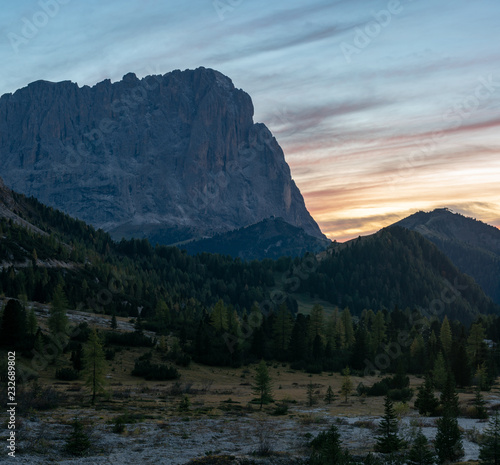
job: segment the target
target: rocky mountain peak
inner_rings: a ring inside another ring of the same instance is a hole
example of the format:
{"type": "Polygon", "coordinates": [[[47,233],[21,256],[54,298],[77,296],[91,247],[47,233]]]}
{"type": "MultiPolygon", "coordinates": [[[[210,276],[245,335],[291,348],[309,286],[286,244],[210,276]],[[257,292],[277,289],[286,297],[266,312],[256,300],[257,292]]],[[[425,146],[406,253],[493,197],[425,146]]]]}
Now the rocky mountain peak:
{"type": "Polygon", "coordinates": [[[130,72],[119,82],[103,81],[91,87],[78,85],[67,81],[56,83],[38,81],[0,99],[0,161],[3,167],[2,174],[7,185],[18,192],[35,196],[41,201],[108,231],[115,237],[148,237],[155,242],[170,243],[220,233],[252,224],[274,215],[316,237],[324,237],[308,212],[278,143],[266,126],[253,121],[254,108],[250,96],[234,86],[229,78],[212,69],[199,68],[185,71],[176,70],[166,74],[141,78],[130,72]]]}

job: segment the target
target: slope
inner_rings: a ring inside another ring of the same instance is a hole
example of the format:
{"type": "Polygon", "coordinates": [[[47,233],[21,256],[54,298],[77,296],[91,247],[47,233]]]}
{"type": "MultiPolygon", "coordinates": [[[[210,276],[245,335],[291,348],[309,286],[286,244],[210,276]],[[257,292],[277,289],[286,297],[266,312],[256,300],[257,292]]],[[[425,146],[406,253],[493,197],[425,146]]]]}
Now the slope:
{"type": "Polygon", "coordinates": [[[482,222],[442,208],[429,212],[419,211],[395,224],[418,232],[431,241],[450,258],[453,263],[463,272],[473,277],[484,290],[495,302],[500,304],[500,230],[482,222]]]}

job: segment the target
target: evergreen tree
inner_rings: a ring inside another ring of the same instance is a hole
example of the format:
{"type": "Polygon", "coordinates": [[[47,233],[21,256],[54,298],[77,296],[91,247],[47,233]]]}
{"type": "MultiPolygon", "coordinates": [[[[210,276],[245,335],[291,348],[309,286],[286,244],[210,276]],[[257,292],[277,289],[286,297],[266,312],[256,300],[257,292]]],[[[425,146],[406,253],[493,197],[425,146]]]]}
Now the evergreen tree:
{"type": "Polygon", "coordinates": [[[92,394],[92,404],[95,404],[96,394],[104,392],[105,376],[107,368],[106,365],[105,356],[100,338],[95,328],[93,328],[90,334],[88,342],[84,345],[83,353],[84,377],[86,384],[90,389],[92,394]]]}
{"type": "Polygon", "coordinates": [[[278,358],[282,359],[284,356],[289,346],[291,336],[293,327],[293,319],[285,303],[280,305],[273,324],[273,331],[275,348],[278,358]]]}
{"type": "Polygon", "coordinates": [[[36,316],[33,308],[32,307],[28,313],[27,322],[27,331],[30,336],[35,336],[36,333],[38,328],[38,324],[36,316]]]}
{"type": "Polygon", "coordinates": [[[310,465],[326,465],[330,464],[341,465],[347,465],[351,463],[351,460],[349,454],[346,450],[342,450],[340,435],[336,426],[332,425],[329,430],[318,434],[316,438],[311,441],[310,445],[312,452],[309,462],[310,465]]]}
{"type": "Polygon", "coordinates": [[[68,318],[66,313],[68,306],[68,302],[63,289],[63,284],[59,283],[55,288],[50,308],[50,313],[48,321],[48,325],[52,335],[60,338],[62,334],[66,334],[68,326],[68,318]]]}
{"type": "Polygon", "coordinates": [[[426,437],[420,429],[413,443],[408,456],[408,465],[434,465],[435,461],[435,457],[428,445],[428,441],[426,437]]]}
{"type": "Polygon", "coordinates": [[[487,404],[486,403],[481,393],[479,386],[476,389],[474,401],[475,415],[476,418],[480,419],[484,419],[488,418],[488,414],[485,405],[487,404]]]}
{"type": "Polygon", "coordinates": [[[435,385],[438,389],[442,389],[446,382],[447,374],[447,370],[444,358],[442,352],[439,352],[434,364],[433,373],[432,371],[433,380],[435,385]]]}
{"type": "Polygon", "coordinates": [[[500,465],[500,417],[497,410],[490,420],[488,427],[484,432],[484,437],[481,444],[479,459],[481,464],[486,465],[500,465]]]}
{"type": "Polygon", "coordinates": [[[316,336],[323,336],[324,332],[324,310],[322,306],[318,304],[315,304],[312,309],[310,313],[309,330],[309,340],[312,341],[314,340],[316,336]]]}
{"type": "Polygon", "coordinates": [[[468,355],[473,367],[477,367],[483,362],[485,354],[485,348],[484,339],[486,338],[486,334],[483,327],[481,323],[477,323],[472,325],[469,336],[467,340],[467,351],[468,355]]]}
{"type": "Polygon", "coordinates": [[[463,445],[461,439],[461,433],[458,424],[457,418],[451,414],[450,410],[445,410],[442,417],[437,420],[437,431],[436,438],[434,443],[437,456],[438,456],[440,463],[445,463],[449,461],[454,462],[464,455],[463,445]]]}
{"type": "Polygon", "coordinates": [[[215,305],[212,311],[211,316],[210,322],[218,332],[223,332],[228,330],[228,319],[227,308],[224,304],[223,300],[221,298],[215,305]]]}
{"type": "Polygon", "coordinates": [[[449,357],[451,351],[452,343],[452,335],[450,325],[447,316],[445,316],[440,330],[440,336],[441,346],[445,355],[449,357]]]}
{"type": "Polygon", "coordinates": [[[449,461],[455,461],[464,455],[464,452],[461,437],[461,433],[459,428],[457,419],[458,411],[458,397],[455,391],[454,382],[451,375],[448,375],[446,383],[441,396],[441,400],[443,407],[443,416],[437,420],[437,432],[435,442],[436,453],[441,463],[449,461]]]}
{"type": "Polygon", "coordinates": [[[371,350],[374,355],[377,352],[385,341],[386,337],[386,329],[384,313],[380,309],[375,316],[371,330],[371,350]]]}
{"type": "Polygon", "coordinates": [[[268,369],[266,362],[263,359],[259,364],[256,369],[255,384],[252,388],[253,392],[258,396],[261,410],[264,403],[268,403],[273,401],[272,394],[272,385],[271,378],[269,374],[268,369]]]}
{"type": "Polygon", "coordinates": [[[345,333],[345,341],[346,347],[351,348],[355,341],[355,338],[353,326],[352,319],[350,311],[347,306],[343,311],[341,315],[341,319],[344,327],[345,333]]]}
{"type": "Polygon", "coordinates": [[[3,311],[0,338],[0,344],[10,350],[23,346],[25,336],[27,331],[26,314],[21,304],[16,300],[10,299],[7,303],[3,311]]]}
{"type": "Polygon", "coordinates": [[[85,433],[83,425],[81,422],[75,419],[72,424],[73,430],[66,443],[66,450],[70,453],[76,456],[82,456],[86,455],[91,445],[89,436],[85,433]]]}
{"type": "Polygon", "coordinates": [[[345,403],[347,403],[348,396],[349,396],[352,391],[353,387],[352,381],[350,375],[350,371],[349,367],[346,367],[343,371],[342,373],[343,377],[341,388],[341,394],[344,398],[345,399],[345,403]]]}
{"type": "Polygon", "coordinates": [[[117,324],[116,314],[114,313],[113,312],[110,324],[111,329],[116,330],[118,325],[117,324]]]}
{"type": "Polygon", "coordinates": [[[307,397],[308,405],[309,407],[313,406],[316,402],[316,400],[314,392],[315,387],[311,380],[307,387],[307,397]]]}
{"type": "Polygon", "coordinates": [[[428,373],[423,384],[419,386],[418,391],[417,398],[415,401],[415,406],[418,410],[421,415],[434,416],[439,405],[439,401],[434,394],[434,388],[431,377],[428,373]]]}
{"type": "Polygon", "coordinates": [[[453,416],[457,417],[459,413],[459,398],[455,388],[455,383],[453,377],[450,372],[447,376],[445,384],[441,393],[440,400],[443,410],[448,410],[451,414],[453,416]]]}
{"type": "Polygon", "coordinates": [[[335,395],[333,391],[331,386],[329,386],[326,392],[325,398],[324,399],[327,404],[331,404],[334,400],[335,399],[335,395]]]}
{"type": "Polygon", "coordinates": [[[384,415],[379,425],[378,431],[380,435],[377,438],[377,442],[375,448],[375,452],[386,453],[391,453],[399,451],[403,447],[404,443],[402,439],[399,438],[398,433],[398,421],[394,409],[392,400],[386,395],[384,406],[384,415]]]}
{"type": "Polygon", "coordinates": [[[471,381],[471,370],[465,345],[463,341],[460,341],[453,345],[452,354],[452,369],[457,386],[464,387],[470,385],[471,381]]]}

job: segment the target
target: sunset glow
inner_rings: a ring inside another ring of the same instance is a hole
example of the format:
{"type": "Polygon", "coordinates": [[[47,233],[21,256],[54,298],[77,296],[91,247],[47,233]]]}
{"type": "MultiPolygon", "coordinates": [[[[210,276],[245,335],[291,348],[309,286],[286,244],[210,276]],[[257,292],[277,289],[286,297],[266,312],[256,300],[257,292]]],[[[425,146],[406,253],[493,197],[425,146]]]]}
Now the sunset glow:
{"type": "Polygon", "coordinates": [[[117,80],[130,71],[142,76],[201,66],[214,68],[231,77],[235,85],[252,95],[256,121],[266,123],[281,144],[295,180],[305,198],[306,205],[326,235],[340,241],[373,232],[419,210],[430,210],[443,206],[500,227],[500,53],[499,4],[497,0],[472,1],[335,1],[218,2],[191,0],[189,9],[182,3],[149,0],[68,2],[60,5],[59,11],[29,39],[23,35],[23,26],[40,8],[37,3],[25,0],[9,5],[1,20],[4,40],[0,44],[2,62],[0,94],[11,92],[35,80],[70,80],[90,86],[106,78],[117,80]]]}

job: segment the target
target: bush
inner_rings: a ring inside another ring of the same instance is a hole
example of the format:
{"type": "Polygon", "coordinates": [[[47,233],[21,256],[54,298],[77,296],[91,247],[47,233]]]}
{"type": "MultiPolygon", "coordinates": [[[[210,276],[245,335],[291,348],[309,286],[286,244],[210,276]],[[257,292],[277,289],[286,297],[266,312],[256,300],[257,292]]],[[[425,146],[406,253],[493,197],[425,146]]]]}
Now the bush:
{"type": "Polygon", "coordinates": [[[27,413],[31,410],[40,410],[40,411],[53,409],[59,407],[63,399],[63,395],[50,386],[45,388],[41,387],[36,381],[30,389],[26,389],[20,390],[17,397],[18,401],[18,408],[21,415],[27,413]]]}
{"type": "Polygon", "coordinates": [[[134,376],[143,377],[147,380],[154,380],[158,381],[173,380],[180,378],[180,374],[175,367],[169,366],[162,364],[154,364],[147,360],[141,360],[136,360],[134,368],[131,373],[134,376]]]}
{"type": "Polygon", "coordinates": [[[275,409],[272,413],[272,415],[278,416],[287,415],[288,413],[288,404],[285,402],[281,402],[283,403],[278,404],[275,409]]]}
{"type": "Polygon", "coordinates": [[[124,417],[122,416],[120,416],[115,419],[115,420],[113,428],[113,432],[117,434],[121,434],[125,431],[125,427],[126,423],[124,417]]]}
{"type": "Polygon", "coordinates": [[[387,394],[391,400],[395,401],[404,402],[408,402],[413,396],[413,390],[409,388],[405,388],[401,389],[390,389],[387,394]]]}
{"type": "Polygon", "coordinates": [[[87,452],[91,445],[89,437],[84,430],[83,425],[80,421],[76,420],[72,423],[73,431],[67,441],[66,446],[66,450],[71,454],[77,456],[84,456],[87,452]]]}
{"type": "Polygon", "coordinates": [[[75,370],[72,368],[63,368],[56,370],[56,371],[55,375],[56,379],[64,381],[73,381],[78,379],[79,377],[79,373],[75,370]]]}

